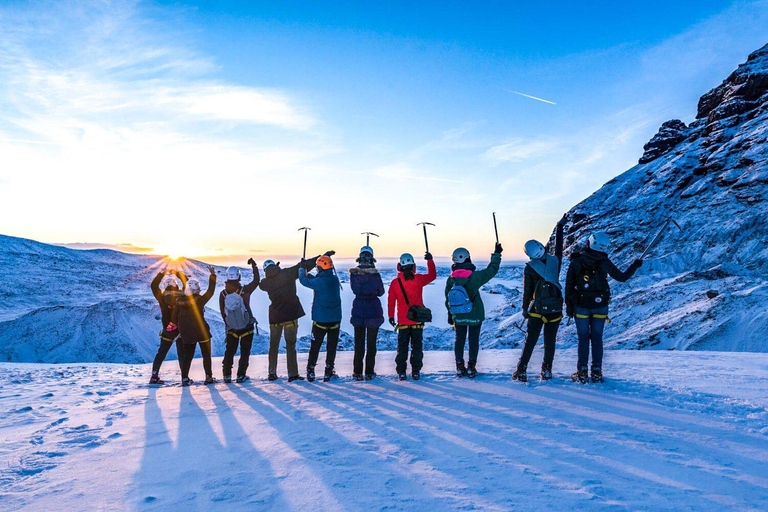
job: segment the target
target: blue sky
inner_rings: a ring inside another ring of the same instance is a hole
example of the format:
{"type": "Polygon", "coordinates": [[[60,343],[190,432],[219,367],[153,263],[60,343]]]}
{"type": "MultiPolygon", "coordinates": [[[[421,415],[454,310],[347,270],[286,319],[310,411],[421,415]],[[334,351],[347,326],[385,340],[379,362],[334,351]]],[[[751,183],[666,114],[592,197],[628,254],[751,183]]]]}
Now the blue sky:
{"type": "Polygon", "coordinates": [[[449,254],[458,244],[484,254],[492,249],[491,211],[497,211],[508,256],[522,257],[522,244],[529,238],[546,239],[559,216],[610,179],[635,164],[644,144],[667,119],[693,120],[698,97],[724,79],[750,52],[768,42],[768,2],[284,2],[217,2],[7,2],[0,6],[0,151],[6,163],[0,169],[0,207],[5,233],[52,242],[126,243],[189,255],[294,254],[300,249],[299,226],[313,226],[310,252],[333,247],[343,256],[353,256],[363,240],[359,232],[369,229],[383,235],[376,245],[382,256],[422,250],[416,221],[434,221],[433,252],[449,254]],[[546,99],[555,105],[517,95],[514,91],[546,99]]]}

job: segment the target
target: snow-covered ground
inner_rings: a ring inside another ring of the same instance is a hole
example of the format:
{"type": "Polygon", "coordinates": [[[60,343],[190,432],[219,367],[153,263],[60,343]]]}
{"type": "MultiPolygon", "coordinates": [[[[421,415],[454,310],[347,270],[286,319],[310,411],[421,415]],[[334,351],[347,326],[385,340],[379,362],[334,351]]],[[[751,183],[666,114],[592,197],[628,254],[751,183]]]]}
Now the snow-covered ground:
{"type": "MultiPolygon", "coordinates": [[[[0,500],[3,510],[344,510],[528,509],[765,510],[768,499],[768,354],[661,351],[606,351],[606,383],[582,386],[568,380],[576,358],[572,350],[558,351],[553,382],[511,383],[508,374],[519,354],[519,350],[484,350],[480,358],[481,377],[473,381],[453,378],[450,352],[427,352],[422,382],[397,382],[393,375],[393,353],[381,352],[377,360],[381,379],[361,383],[350,381],[351,353],[339,354],[340,380],[330,384],[266,382],[266,357],[254,356],[250,373],[255,379],[244,385],[146,387],[147,365],[91,364],[56,365],[0,363],[0,500]]],[[[178,378],[175,361],[163,367],[167,378],[178,378]]],[[[201,378],[201,361],[194,361],[193,377],[201,378]]],[[[540,363],[541,350],[535,351],[532,369],[540,363]]]]}

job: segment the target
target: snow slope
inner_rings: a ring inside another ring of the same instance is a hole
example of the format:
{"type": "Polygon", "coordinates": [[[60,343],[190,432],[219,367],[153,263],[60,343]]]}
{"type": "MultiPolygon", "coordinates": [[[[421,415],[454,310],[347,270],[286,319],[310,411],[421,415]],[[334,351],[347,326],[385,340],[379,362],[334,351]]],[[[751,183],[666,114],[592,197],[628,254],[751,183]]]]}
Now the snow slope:
{"type": "MultiPolygon", "coordinates": [[[[573,350],[560,351],[554,381],[524,385],[508,381],[508,373],[518,357],[518,350],[482,351],[481,366],[490,372],[473,381],[453,378],[450,352],[427,352],[424,381],[396,382],[393,374],[393,353],[380,353],[377,370],[384,377],[360,384],[345,378],[332,384],[271,382],[259,379],[243,385],[146,387],[147,365],[80,364],[76,365],[0,364],[0,439],[0,500],[3,510],[397,510],[482,509],[766,510],[768,490],[768,354],[612,351],[607,352],[608,380],[602,385],[571,384],[563,370],[576,365],[573,350]],[[659,366],[677,368],[677,373],[659,371],[659,366]]],[[[254,357],[251,375],[266,375],[266,357],[254,357]]],[[[342,353],[339,363],[343,376],[351,372],[351,353],[342,353]]],[[[194,362],[193,378],[201,377],[200,361],[194,362]]]]}
{"type": "Polygon", "coordinates": [[[670,226],[636,278],[627,283],[611,285],[616,294],[606,345],[623,348],[726,350],[768,352],[768,44],[756,52],[719,86],[700,98],[697,119],[688,126],[677,119],[664,124],[657,135],[647,144],[639,164],[611,181],[570,211],[571,222],[567,227],[567,254],[582,246],[592,230],[606,230],[614,239],[611,258],[624,269],[640,253],[669,216],[682,226],[682,232],[670,226]]]}

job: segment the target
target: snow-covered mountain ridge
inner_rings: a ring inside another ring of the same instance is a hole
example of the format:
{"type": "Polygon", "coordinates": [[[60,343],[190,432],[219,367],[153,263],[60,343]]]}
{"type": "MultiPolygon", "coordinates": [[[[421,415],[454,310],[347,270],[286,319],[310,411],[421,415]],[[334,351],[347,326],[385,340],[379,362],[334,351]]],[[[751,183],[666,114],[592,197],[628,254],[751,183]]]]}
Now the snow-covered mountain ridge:
{"type": "Polygon", "coordinates": [[[623,347],[768,351],[768,138],[768,44],[748,57],[722,84],[700,97],[697,118],[689,126],[677,119],[664,124],[647,145],[639,164],[612,180],[569,212],[572,222],[567,226],[566,255],[578,249],[592,230],[605,230],[613,238],[612,259],[625,268],[644,248],[666,219],[672,217],[683,229],[679,231],[671,225],[636,277],[626,284],[612,284],[616,295],[612,310],[613,323],[608,332],[608,345],[623,347]]]}

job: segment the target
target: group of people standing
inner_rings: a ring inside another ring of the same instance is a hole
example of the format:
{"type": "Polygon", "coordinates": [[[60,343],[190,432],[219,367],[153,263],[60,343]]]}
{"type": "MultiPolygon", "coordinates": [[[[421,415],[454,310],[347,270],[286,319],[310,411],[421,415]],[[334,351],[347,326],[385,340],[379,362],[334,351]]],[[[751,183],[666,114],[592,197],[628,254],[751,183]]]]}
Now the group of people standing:
{"type": "MultiPolygon", "coordinates": [[[[294,266],[282,269],[279,262],[265,260],[262,280],[255,260],[248,259],[254,279],[243,286],[239,267],[227,268],[225,286],[219,297],[220,310],[226,329],[226,349],[222,364],[223,381],[231,382],[235,355],[239,347],[240,355],[235,378],[237,382],[246,382],[253,336],[259,330],[249,302],[253,293],[258,287],[268,294],[270,339],[268,362],[268,380],[278,380],[277,367],[280,342],[284,338],[289,382],[306,379],[299,372],[296,347],[299,319],[306,315],[297,294],[297,282],[313,291],[311,340],[305,376],[309,382],[316,380],[315,370],[323,343],[327,346],[322,381],[336,379],[335,362],[342,318],[341,283],[332,260],[333,251],[303,261],[294,266]]],[[[543,330],[544,336],[544,356],[540,379],[551,380],[557,330],[565,314],[575,319],[579,342],[577,370],[572,377],[579,382],[602,382],[602,339],[610,298],[609,276],[621,282],[628,280],[642,264],[642,260],[635,260],[626,272],[621,271],[608,259],[609,237],[603,232],[592,233],[582,251],[572,253],[564,289],[560,282],[563,253],[563,230],[567,219],[566,215],[556,226],[553,255],[537,240],[526,241],[525,252],[529,259],[524,269],[522,305],[523,316],[528,322],[525,342],[513,379],[526,382],[528,361],[543,330]],[[591,375],[588,367],[590,346],[592,350],[591,375]]],[[[426,251],[427,273],[417,273],[414,256],[407,253],[400,256],[397,276],[386,291],[371,246],[360,249],[357,265],[349,270],[353,299],[350,322],[354,328],[354,379],[360,381],[374,379],[378,331],[385,320],[381,297],[386,293],[388,320],[397,333],[396,371],[400,380],[406,380],[409,362],[412,379],[419,381],[423,364],[423,337],[425,324],[432,320],[431,310],[424,305],[423,288],[436,279],[437,271],[432,255],[426,251]]],[[[199,281],[187,278],[180,270],[161,271],[152,281],[151,288],[160,306],[163,329],[160,334],[160,345],[153,364],[150,384],[162,384],[159,374],[161,365],[172,345],[176,343],[183,386],[190,385],[189,372],[196,346],[200,347],[207,384],[214,383],[211,360],[211,334],[203,310],[214,293],[217,277],[214,267],[208,266],[210,274],[207,290],[202,294],[199,281]]],[[[497,242],[487,267],[478,271],[467,249],[458,248],[453,252],[451,272],[445,287],[445,306],[448,311],[448,322],[455,330],[456,376],[474,378],[477,374],[480,335],[485,312],[480,289],[498,273],[503,247],[497,242]],[[469,354],[465,364],[464,354],[467,343],[469,354]]]]}

